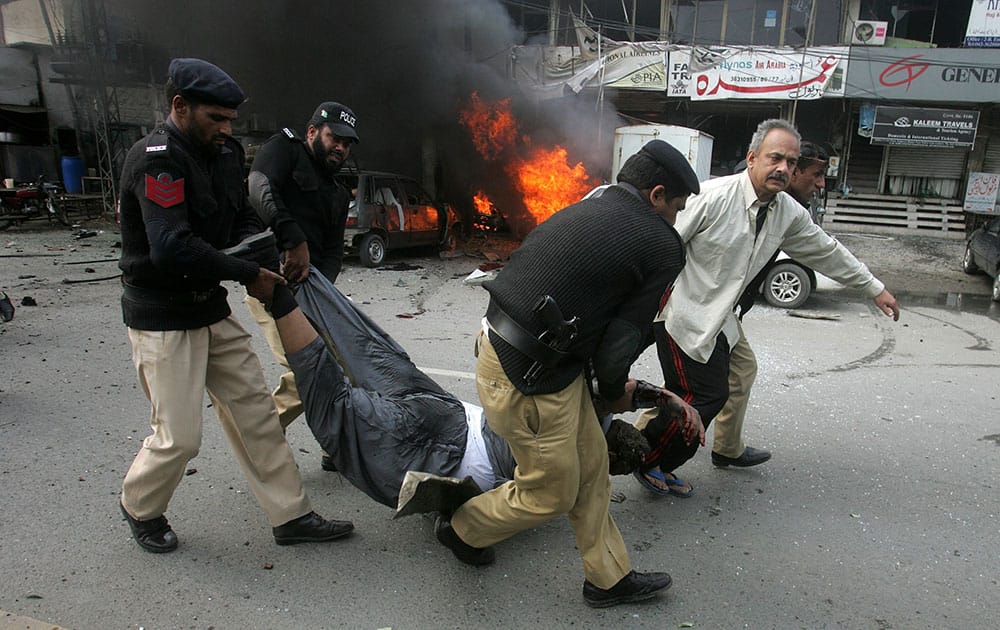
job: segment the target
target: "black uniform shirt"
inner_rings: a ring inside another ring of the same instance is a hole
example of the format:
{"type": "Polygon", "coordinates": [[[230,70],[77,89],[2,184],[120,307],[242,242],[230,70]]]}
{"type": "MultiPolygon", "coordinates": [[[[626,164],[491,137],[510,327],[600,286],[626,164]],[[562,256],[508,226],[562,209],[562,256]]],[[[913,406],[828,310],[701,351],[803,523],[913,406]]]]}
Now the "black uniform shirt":
{"type": "Polygon", "coordinates": [[[243,149],[235,139],[228,138],[219,152],[208,152],[192,145],[181,131],[169,120],[131,147],[124,163],[120,187],[120,213],[122,253],[119,265],[123,272],[123,282],[138,290],[122,296],[123,315],[126,326],[146,330],[181,330],[202,327],[217,322],[230,314],[225,289],[220,286],[221,280],[234,280],[248,285],[257,277],[259,264],[222,254],[220,250],[264,229],[248,202],[242,177],[243,149]]]}
{"type": "Polygon", "coordinates": [[[311,264],[333,283],[339,274],[344,254],[344,236],[350,193],[316,161],[303,140],[287,128],[268,139],[259,149],[254,159],[249,179],[250,201],[264,223],[274,231],[280,248],[285,251],[307,240],[311,264]]]}
{"type": "Polygon", "coordinates": [[[579,336],[567,350],[571,357],[555,368],[544,370],[536,383],[528,384],[522,378],[533,361],[492,332],[489,336],[507,376],[518,390],[525,395],[553,393],[566,387],[579,375],[588,361],[592,361],[600,395],[609,401],[622,397],[630,366],[652,341],[652,323],[663,293],[671,286],[685,263],[685,254],[678,233],[642,199],[620,186],[611,186],[602,196],[584,200],[567,207],[540,224],[525,239],[496,278],[484,284],[494,302],[531,334],[537,337],[546,327],[532,308],[544,294],[553,297],[567,320],[578,316],[579,336]]]}

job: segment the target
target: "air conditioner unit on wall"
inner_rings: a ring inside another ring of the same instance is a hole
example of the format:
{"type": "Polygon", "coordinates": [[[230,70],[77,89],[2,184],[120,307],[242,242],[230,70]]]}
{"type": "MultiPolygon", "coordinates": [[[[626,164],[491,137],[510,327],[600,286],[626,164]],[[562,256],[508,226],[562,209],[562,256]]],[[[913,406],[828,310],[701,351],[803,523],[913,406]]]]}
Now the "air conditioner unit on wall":
{"type": "Polygon", "coordinates": [[[875,21],[865,20],[856,22],[853,29],[851,39],[852,45],[865,45],[880,46],[885,44],[888,23],[885,21],[875,21]]]}

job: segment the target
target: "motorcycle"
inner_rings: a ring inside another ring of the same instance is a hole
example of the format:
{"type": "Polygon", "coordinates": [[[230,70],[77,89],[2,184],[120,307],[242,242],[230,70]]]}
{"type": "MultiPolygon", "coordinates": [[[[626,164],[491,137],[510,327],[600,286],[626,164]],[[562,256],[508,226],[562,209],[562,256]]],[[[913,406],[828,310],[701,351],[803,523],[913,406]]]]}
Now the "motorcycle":
{"type": "Polygon", "coordinates": [[[34,183],[20,186],[16,188],[0,190],[0,229],[5,229],[10,226],[28,220],[40,218],[55,219],[65,226],[70,224],[67,214],[61,207],[56,198],[60,186],[43,181],[45,176],[40,176],[34,183]]]}

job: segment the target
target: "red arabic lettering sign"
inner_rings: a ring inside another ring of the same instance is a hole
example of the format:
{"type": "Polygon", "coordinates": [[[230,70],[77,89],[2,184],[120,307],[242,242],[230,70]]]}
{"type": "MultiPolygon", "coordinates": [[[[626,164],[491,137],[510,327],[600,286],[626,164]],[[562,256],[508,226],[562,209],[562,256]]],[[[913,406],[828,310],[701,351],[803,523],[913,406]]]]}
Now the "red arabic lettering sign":
{"type": "Polygon", "coordinates": [[[743,50],[727,56],[710,68],[694,74],[690,94],[692,100],[739,99],[764,99],[799,100],[816,99],[829,95],[828,88],[835,73],[847,54],[829,50],[814,50],[806,52],[787,50],[743,50]]]}

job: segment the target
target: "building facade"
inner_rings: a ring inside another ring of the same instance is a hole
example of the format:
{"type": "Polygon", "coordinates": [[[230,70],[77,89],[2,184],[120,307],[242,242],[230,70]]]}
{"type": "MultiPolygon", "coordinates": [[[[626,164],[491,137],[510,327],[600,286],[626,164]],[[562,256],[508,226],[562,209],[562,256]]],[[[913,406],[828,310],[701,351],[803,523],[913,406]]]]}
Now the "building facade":
{"type": "Polygon", "coordinates": [[[923,232],[959,237],[980,218],[962,210],[967,184],[972,173],[1000,173],[1000,37],[1000,2],[993,0],[958,0],[954,2],[891,0],[662,0],[658,2],[591,2],[550,0],[545,6],[543,33],[541,5],[533,13],[525,2],[510,3],[512,13],[534,37],[512,54],[511,76],[528,91],[543,98],[575,93],[612,103],[627,124],[674,124],[694,128],[715,136],[712,175],[726,175],[745,154],[752,130],[761,119],[778,116],[794,121],[806,139],[826,145],[836,158],[828,175],[827,225],[861,230],[923,232]]]}

